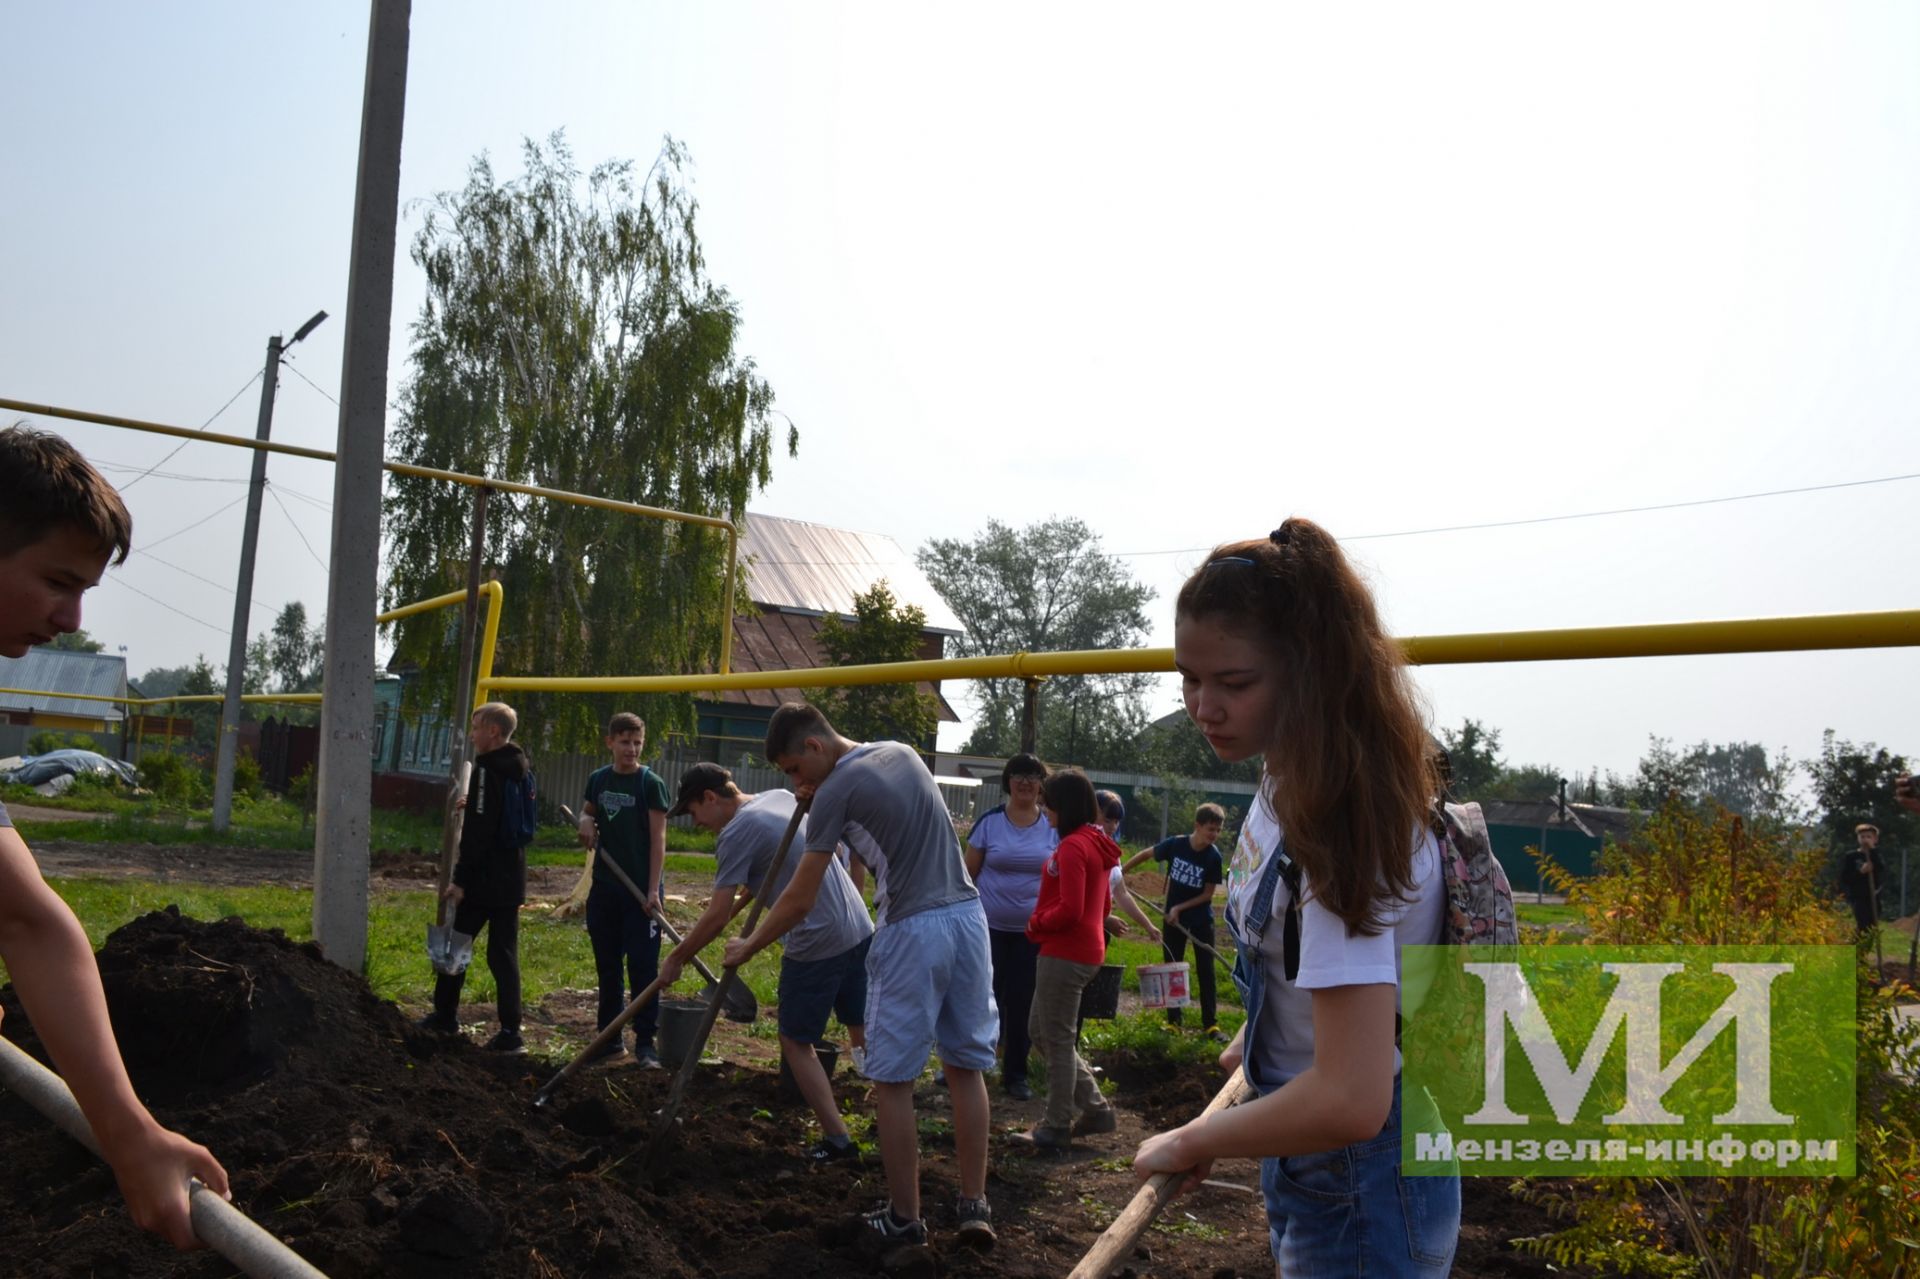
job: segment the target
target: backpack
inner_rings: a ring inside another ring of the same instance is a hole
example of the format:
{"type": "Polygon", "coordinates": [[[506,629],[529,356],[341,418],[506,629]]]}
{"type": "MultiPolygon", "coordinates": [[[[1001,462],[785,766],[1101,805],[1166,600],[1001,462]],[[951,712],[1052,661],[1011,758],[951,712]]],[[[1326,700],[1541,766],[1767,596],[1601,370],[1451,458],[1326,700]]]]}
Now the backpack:
{"type": "Polygon", "coordinates": [[[530,767],[519,781],[502,778],[502,795],[503,799],[500,825],[503,841],[508,848],[516,851],[529,845],[537,834],[538,820],[536,802],[537,796],[533,771],[530,767]]]}
{"type": "MultiPolygon", "coordinates": [[[[1489,833],[1479,803],[1435,803],[1431,823],[1440,854],[1442,884],[1446,898],[1438,944],[1514,946],[1518,941],[1514,903],[1508,878],[1492,851],[1489,833]]],[[[1282,847],[1276,852],[1280,875],[1290,892],[1283,935],[1284,970],[1289,982],[1297,978],[1300,950],[1301,870],[1282,847]]]]}

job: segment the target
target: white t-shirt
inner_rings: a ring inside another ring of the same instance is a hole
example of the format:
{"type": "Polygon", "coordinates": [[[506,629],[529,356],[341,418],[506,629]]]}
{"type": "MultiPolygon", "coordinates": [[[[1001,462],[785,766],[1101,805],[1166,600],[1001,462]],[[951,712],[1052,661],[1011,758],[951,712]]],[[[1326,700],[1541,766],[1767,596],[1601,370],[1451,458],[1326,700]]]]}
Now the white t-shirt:
{"type": "MultiPolygon", "coordinates": [[[[1272,911],[1258,951],[1265,977],[1263,1008],[1257,1026],[1249,1030],[1266,1086],[1283,1083],[1305,1070],[1313,1061],[1311,991],[1349,985],[1400,984],[1400,946],[1434,944],[1440,937],[1445,900],[1438,849],[1432,833],[1423,826],[1415,833],[1412,900],[1388,906],[1385,930],[1373,936],[1349,935],[1344,922],[1316,902],[1310,883],[1303,883],[1298,977],[1291,983],[1285,977],[1283,943],[1290,894],[1283,877],[1276,877],[1272,911]]],[[[1228,915],[1236,936],[1245,937],[1241,923],[1259,886],[1264,865],[1280,842],[1278,823],[1264,802],[1253,802],[1238,838],[1228,882],[1228,915]]],[[[1396,1048],[1395,1071],[1401,1064],[1396,1048]]]]}

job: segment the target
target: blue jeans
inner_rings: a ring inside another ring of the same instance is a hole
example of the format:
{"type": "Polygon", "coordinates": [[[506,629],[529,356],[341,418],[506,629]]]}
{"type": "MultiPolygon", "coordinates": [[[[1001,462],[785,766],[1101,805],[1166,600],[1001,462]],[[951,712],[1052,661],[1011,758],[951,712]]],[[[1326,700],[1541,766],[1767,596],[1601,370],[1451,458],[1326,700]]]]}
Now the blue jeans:
{"type": "MultiPolygon", "coordinates": [[[[1401,1136],[1403,1095],[1398,1077],[1386,1126],[1373,1138],[1331,1151],[1263,1159],[1261,1180],[1269,1222],[1270,1245],[1281,1274],[1289,1276],[1351,1276],[1446,1279],[1461,1230],[1459,1176],[1409,1176],[1402,1172],[1401,1136]]],[[[1247,1013],[1243,1065],[1249,1082],[1264,1096],[1285,1085],[1270,1082],[1256,1058],[1257,1029],[1265,994],[1266,971],[1261,952],[1262,940],[1270,930],[1274,946],[1281,942],[1280,930],[1267,928],[1278,871],[1278,857],[1270,857],[1251,912],[1234,934],[1239,953],[1233,974],[1247,1013]]],[[[1431,1104],[1423,1092],[1410,1102],[1418,1111],[1431,1104]]],[[[1438,1121],[1421,1117],[1424,1130],[1436,1131],[1438,1121]]]]}
{"type": "Polygon", "coordinates": [[[1401,1102],[1398,1084],[1386,1125],[1375,1138],[1331,1151],[1261,1160],[1261,1183],[1267,1209],[1271,1249],[1283,1276],[1398,1276],[1445,1279],[1449,1272],[1460,1229],[1460,1183],[1457,1176],[1407,1176],[1401,1172],[1401,1102]]]}

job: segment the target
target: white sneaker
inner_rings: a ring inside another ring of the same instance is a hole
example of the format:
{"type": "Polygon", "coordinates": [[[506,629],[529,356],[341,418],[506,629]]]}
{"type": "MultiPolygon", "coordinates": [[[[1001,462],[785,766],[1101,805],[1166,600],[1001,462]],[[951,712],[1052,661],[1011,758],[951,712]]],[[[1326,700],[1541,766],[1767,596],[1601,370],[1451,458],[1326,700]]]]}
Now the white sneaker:
{"type": "Polygon", "coordinates": [[[856,1072],[864,1075],[865,1051],[863,1046],[850,1046],[849,1051],[849,1057],[856,1072]]]}

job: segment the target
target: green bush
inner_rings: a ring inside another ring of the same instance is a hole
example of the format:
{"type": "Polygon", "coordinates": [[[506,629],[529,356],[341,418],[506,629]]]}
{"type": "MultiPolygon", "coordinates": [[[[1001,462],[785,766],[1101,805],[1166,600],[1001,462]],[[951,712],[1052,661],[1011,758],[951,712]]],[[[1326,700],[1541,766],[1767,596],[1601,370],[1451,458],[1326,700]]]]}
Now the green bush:
{"type": "MultiPolygon", "coordinates": [[[[1517,1241],[1521,1247],[1559,1262],[1591,1265],[1601,1272],[1723,1277],[1920,1274],[1920,1091],[1901,1075],[1916,1058],[1916,1030],[1894,1011],[1917,996],[1900,983],[1882,985],[1863,952],[1858,979],[1856,1176],[1817,1178],[1595,1178],[1576,1181],[1577,1194],[1520,1191],[1574,1224],[1543,1238],[1517,1241]],[[1650,1202],[1665,1206],[1664,1227],[1646,1209],[1650,1202]]],[[[1582,880],[1537,853],[1543,880],[1584,917],[1585,944],[1818,945],[1843,942],[1853,933],[1851,921],[1825,886],[1826,850],[1796,831],[1752,830],[1732,813],[1702,814],[1675,800],[1657,813],[1625,844],[1608,844],[1595,877],[1582,880]]]]}
{"type": "Polygon", "coordinates": [[[236,755],[233,780],[234,793],[255,800],[261,799],[265,793],[260,766],[255,755],[248,751],[241,751],[236,755]]]}
{"type": "Polygon", "coordinates": [[[42,755],[61,749],[80,749],[98,751],[96,740],[85,733],[66,733],[44,730],[30,736],[25,747],[25,753],[30,756],[42,755]]]}
{"type": "Polygon", "coordinates": [[[170,752],[159,752],[148,755],[141,760],[138,771],[143,785],[162,801],[169,804],[189,806],[204,804],[210,801],[211,788],[207,774],[184,757],[170,752]]]}

